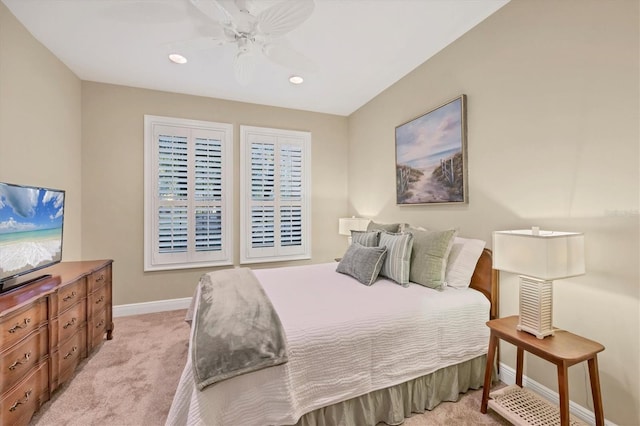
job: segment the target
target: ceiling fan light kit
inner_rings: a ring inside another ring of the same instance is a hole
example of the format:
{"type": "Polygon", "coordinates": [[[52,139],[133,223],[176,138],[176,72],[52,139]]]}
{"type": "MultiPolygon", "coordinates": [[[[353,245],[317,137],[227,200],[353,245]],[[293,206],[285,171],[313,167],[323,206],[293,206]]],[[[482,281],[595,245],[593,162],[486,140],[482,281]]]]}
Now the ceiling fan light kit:
{"type": "Polygon", "coordinates": [[[211,20],[211,29],[216,35],[181,43],[186,48],[208,49],[227,44],[235,44],[237,48],[233,63],[236,80],[243,85],[249,84],[252,79],[257,56],[262,55],[273,62],[292,71],[300,71],[303,67],[308,71],[315,66],[311,60],[287,46],[284,39],[285,34],[295,29],[311,16],[315,7],[315,0],[285,0],[256,13],[253,8],[260,2],[248,0],[189,0],[195,7],[211,20]]]}

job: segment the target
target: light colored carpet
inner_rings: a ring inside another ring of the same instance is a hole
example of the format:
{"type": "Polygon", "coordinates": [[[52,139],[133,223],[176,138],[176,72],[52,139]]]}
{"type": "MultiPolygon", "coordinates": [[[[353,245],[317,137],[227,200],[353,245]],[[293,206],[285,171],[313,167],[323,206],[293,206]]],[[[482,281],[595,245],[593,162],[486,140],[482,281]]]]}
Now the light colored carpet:
{"type": "Polygon", "coordinates": [[[135,426],[164,424],[181,373],[185,365],[189,332],[188,324],[184,322],[185,310],[115,318],[113,340],[104,342],[81,366],[71,381],[55,392],[51,400],[44,405],[31,421],[32,425],[72,425],[85,426],[92,425],[111,426],[130,425],[135,426]]]}
{"type": "MultiPolygon", "coordinates": [[[[62,425],[139,426],[164,424],[178,381],[186,360],[189,331],[188,325],[184,322],[185,310],[115,318],[114,339],[106,342],[86,360],[82,362],[73,379],[55,392],[51,400],[45,404],[30,422],[30,426],[55,426],[62,425]]],[[[404,426],[463,425],[506,425],[510,424],[491,411],[483,416],[479,411],[482,390],[467,392],[457,403],[443,403],[430,412],[413,416],[405,421],[404,426]]]]}

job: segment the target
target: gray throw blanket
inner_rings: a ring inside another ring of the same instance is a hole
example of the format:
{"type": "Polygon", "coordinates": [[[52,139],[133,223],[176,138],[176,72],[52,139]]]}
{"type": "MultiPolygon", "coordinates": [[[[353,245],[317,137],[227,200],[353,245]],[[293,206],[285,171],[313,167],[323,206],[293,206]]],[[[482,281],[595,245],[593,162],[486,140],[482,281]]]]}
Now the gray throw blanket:
{"type": "Polygon", "coordinates": [[[195,314],[193,318],[192,353],[192,361],[196,384],[200,390],[212,384],[238,375],[281,364],[287,361],[286,337],[279,318],[263,288],[251,270],[247,268],[238,268],[212,272],[202,275],[198,287],[195,314]]]}

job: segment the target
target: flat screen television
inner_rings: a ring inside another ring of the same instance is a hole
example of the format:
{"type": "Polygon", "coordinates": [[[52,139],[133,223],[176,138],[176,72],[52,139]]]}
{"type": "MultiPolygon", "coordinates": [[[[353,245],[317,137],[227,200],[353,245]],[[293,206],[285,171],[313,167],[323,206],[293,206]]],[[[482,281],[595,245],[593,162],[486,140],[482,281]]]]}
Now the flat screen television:
{"type": "Polygon", "coordinates": [[[32,277],[22,277],[22,276],[55,264],[61,261],[62,253],[65,191],[40,187],[0,183],[0,293],[7,292],[47,276],[46,274],[32,277]]]}

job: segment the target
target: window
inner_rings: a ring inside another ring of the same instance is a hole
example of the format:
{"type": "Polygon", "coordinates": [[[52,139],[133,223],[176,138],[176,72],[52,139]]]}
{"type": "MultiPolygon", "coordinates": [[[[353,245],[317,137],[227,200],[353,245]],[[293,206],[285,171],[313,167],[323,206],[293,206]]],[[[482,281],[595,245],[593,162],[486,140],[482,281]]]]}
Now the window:
{"type": "Polygon", "coordinates": [[[311,134],[307,132],[241,126],[241,226],[240,263],[250,263],[302,259],[311,258],[310,225],[310,166],[311,134]]]}
{"type": "Polygon", "coordinates": [[[145,250],[144,257],[145,271],[228,265],[233,263],[232,210],[232,150],[233,132],[232,125],[228,124],[145,115],[144,123],[145,141],[145,215],[145,250]]]}

